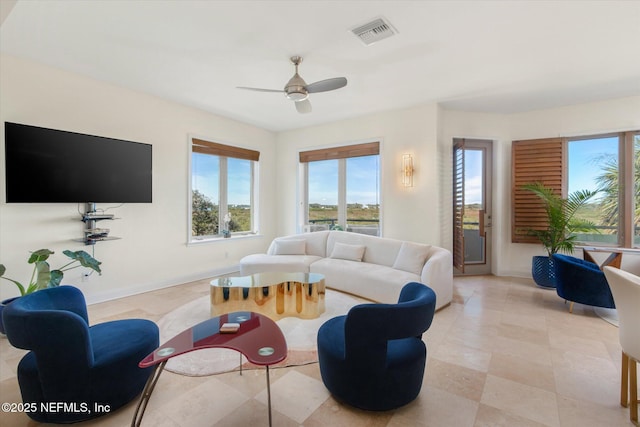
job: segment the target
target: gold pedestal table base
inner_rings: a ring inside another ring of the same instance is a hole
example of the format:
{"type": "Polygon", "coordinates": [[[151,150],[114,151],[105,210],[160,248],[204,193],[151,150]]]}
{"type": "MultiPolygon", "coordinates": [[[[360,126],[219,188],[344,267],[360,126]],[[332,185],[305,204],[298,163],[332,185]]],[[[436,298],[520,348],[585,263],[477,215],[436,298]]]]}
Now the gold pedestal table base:
{"type": "Polygon", "coordinates": [[[296,273],[269,272],[237,277],[225,277],[212,280],[210,289],[211,303],[211,316],[218,316],[229,312],[244,311],[250,311],[262,314],[274,320],[278,320],[284,317],[296,317],[306,319],[318,318],[325,310],[325,284],[323,275],[314,273],[296,273]]]}

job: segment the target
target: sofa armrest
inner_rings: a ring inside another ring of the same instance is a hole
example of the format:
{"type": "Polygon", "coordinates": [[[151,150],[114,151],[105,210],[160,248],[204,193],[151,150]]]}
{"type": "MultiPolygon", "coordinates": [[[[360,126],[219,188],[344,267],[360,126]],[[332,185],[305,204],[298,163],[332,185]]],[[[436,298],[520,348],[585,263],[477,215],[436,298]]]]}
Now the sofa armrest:
{"type": "Polygon", "coordinates": [[[450,303],[452,299],[453,289],[453,277],[452,254],[444,248],[432,247],[433,251],[428,258],[421,272],[421,282],[435,290],[437,295],[436,310],[450,303]]]}

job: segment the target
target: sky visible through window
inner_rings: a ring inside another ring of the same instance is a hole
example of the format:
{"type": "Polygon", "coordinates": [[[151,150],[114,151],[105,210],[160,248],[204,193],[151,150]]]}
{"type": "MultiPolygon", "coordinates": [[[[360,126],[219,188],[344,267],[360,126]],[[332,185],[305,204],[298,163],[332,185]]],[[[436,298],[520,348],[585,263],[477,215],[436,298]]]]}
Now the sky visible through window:
{"type": "MultiPolygon", "coordinates": [[[[379,156],[364,156],[347,158],[347,204],[358,203],[364,205],[375,205],[379,204],[378,195],[378,184],[379,156]]],[[[338,205],[338,160],[311,161],[308,165],[309,171],[308,178],[309,204],[332,205],[338,205]]]]}
{"type": "MultiPolygon", "coordinates": [[[[218,186],[219,176],[219,158],[215,156],[197,153],[193,153],[192,162],[192,188],[199,191],[209,198],[217,205],[219,198],[219,190],[218,186]]],[[[228,170],[228,203],[231,205],[250,205],[250,181],[251,177],[250,166],[250,161],[232,158],[228,158],[227,164],[228,170]]]]}
{"type": "Polygon", "coordinates": [[[482,157],[483,151],[470,149],[465,149],[464,154],[464,186],[464,202],[466,205],[473,204],[482,204],[482,157]]]}
{"type": "MultiPolygon", "coordinates": [[[[572,141],[569,144],[568,156],[569,164],[569,183],[568,190],[569,194],[581,190],[597,190],[597,185],[596,178],[603,173],[603,168],[604,162],[608,159],[614,159],[616,164],[618,163],[618,137],[607,137],[584,140],[572,141]]],[[[591,200],[596,201],[603,196],[599,194],[591,200]]]]}

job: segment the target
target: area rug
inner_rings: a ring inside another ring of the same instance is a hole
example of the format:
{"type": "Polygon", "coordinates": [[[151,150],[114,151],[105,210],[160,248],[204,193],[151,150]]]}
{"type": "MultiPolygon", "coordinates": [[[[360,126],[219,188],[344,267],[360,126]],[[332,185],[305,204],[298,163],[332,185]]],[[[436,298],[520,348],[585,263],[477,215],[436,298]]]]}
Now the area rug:
{"type": "MultiPolygon", "coordinates": [[[[294,317],[284,318],[276,322],[284,334],[288,349],[288,358],[274,367],[297,366],[317,362],[316,339],[318,329],[324,322],[333,317],[346,314],[350,308],[357,304],[371,302],[363,299],[336,291],[327,290],[325,297],[325,312],[319,317],[315,319],[301,319],[294,317]]],[[[172,358],[167,363],[164,369],[178,374],[190,376],[204,376],[239,370],[242,363],[242,369],[257,369],[236,351],[225,349],[205,349],[192,352],[172,358]]],[[[164,343],[187,328],[210,318],[210,296],[205,296],[184,305],[165,315],[158,323],[160,331],[160,342],[164,343]]]]}

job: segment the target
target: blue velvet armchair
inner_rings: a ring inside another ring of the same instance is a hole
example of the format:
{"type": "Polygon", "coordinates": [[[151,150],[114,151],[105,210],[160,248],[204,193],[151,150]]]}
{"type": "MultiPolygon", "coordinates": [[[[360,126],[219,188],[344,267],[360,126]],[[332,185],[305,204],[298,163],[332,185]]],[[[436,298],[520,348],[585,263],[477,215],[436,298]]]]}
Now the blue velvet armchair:
{"type": "Polygon", "coordinates": [[[570,309],[571,313],[573,308],[573,303],[578,303],[593,306],[608,308],[615,308],[614,300],[608,283],[604,274],[597,265],[591,262],[571,256],[559,254],[554,254],[553,259],[556,282],[556,291],[559,296],[564,299],[571,302],[570,309]]]}
{"type": "Polygon", "coordinates": [[[31,405],[28,415],[35,420],[42,422],[71,423],[99,416],[123,406],[141,393],[151,371],[137,367],[140,360],[157,348],[159,339],[158,329],[154,322],[141,319],[118,320],[102,323],[89,327],[85,300],[81,290],[71,286],[60,286],[39,291],[19,298],[6,307],[2,315],[8,340],[15,347],[30,350],[18,364],[17,375],[23,401],[31,405]],[[61,405],[47,411],[47,405],[61,405]],[[100,405],[101,411],[95,411],[96,405],[100,405]]]}
{"type": "Polygon", "coordinates": [[[355,407],[367,410],[384,411],[400,407],[414,400],[420,392],[426,363],[426,347],[420,336],[430,327],[435,312],[436,296],[432,289],[420,283],[412,282],[403,287],[397,304],[363,304],[353,307],[346,315],[333,318],[324,323],[318,331],[317,344],[321,377],[326,387],[337,399],[355,407]]]}

